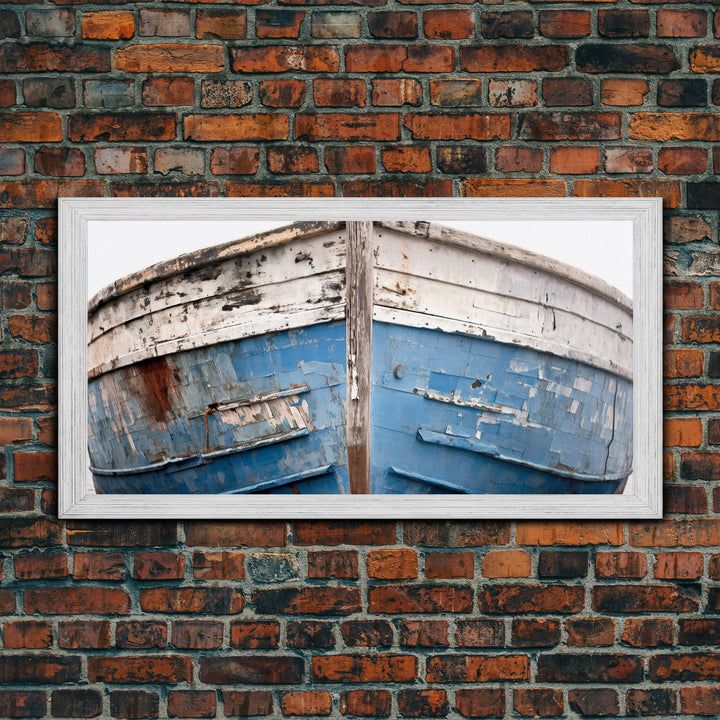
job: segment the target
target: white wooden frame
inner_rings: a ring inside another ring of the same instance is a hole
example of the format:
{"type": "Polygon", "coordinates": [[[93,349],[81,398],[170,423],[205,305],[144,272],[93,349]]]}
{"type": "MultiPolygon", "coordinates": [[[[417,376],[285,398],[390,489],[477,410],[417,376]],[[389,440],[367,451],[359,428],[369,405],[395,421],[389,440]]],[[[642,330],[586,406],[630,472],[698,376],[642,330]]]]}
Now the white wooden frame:
{"type": "Polygon", "coordinates": [[[468,519],[533,518],[557,519],[562,518],[658,518],[662,516],[662,347],[662,202],[660,198],[534,199],[289,199],[136,199],[64,198],[59,201],[59,510],[60,518],[216,518],[464,518],[468,519]],[[513,220],[631,220],[634,228],[634,495],[334,495],[330,496],[294,495],[86,495],[87,395],[87,242],[89,221],[161,220],[165,218],[193,220],[278,220],[278,224],[302,219],[365,220],[378,220],[513,220]]]}

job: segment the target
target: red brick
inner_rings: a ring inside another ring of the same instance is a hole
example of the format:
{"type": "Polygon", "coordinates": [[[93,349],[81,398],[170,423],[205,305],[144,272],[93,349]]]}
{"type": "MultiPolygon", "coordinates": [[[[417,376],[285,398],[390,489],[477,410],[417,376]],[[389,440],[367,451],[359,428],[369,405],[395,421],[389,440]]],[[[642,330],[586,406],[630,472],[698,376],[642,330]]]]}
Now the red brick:
{"type": "Polygon", "coordinates": [[[67,176],[80,176],[84,175],[85,169],[85,158],[82,152],[75,148],[43,148],[36,151],[35,160],[35,171],[41,175],[58,177],[67,176]]]}
{"type": "Polygon", "coordinates": [[[396,540],[396,523],[391,521],[295,521],[293,525],[293,544],[298,546],[315,545],[327,545],[332,546],[345,544],[350,545],[381,545],[394,544],[396,540]]]}
{"type": "Polygon", "coordinates": [[[207,73],[222,72],[224,68],[224,60],[223,47],[219,45],[172,44],[165,43],[161,44],[127,45],[114,51],[113,56],[115,69],[127,72],[143,73],[186,72],[207,73]]]}
{"type": "Polygon", "coordinates": [[[316,656],[311,659],[311,681],[316,683],[321,682],[341,682],[346,683],[361,682],[370,683],[402,682],[406,683],[415,681],[417,677],[417,658],[412,656],[389,654],[381,655],[330,655],[316,656]]]}
{"type": "Polygon", "coordinates": [[[513,690],[513,708],[518,715],[529,717],[558,717],[563,715],[564,711],[563,691],[547,688],[521,688],[513,690]]]}
{"type": "Polygon", "coordinates": [[[664,224],[664,235],[666,243],[682,244],[690,242],[699,241],[707,242],[710,238],[711,232],[710,226],[704,218],[696,216],[688,217],[676,217],[668,218],[664,224]]]}
{"type": "Polygon", "coordinates": [[[469,612],[472,607],[472,590],[468,587],[446,586],[395,585],[389,586],[372,587],[368,591],[368,607],[370,613],[387,613],[391,614],[412,612],[413,613],[456,613],[469,612]]]}
{"type": "Polygon", "coordinates": [[[54,142],[62,140],[62,125],[60,116],[56,113],[47,112],[39,113],[0,113],[0,142],[54,142]]]}
{"type": "Polygon", "coordinates": [[[252,102],[252,87],[250,83],[244,80],[203,80],[201,83],[201,107],[208,108],[242,107],[252,102]]]}
{"type": "Polygon", "coordinates": [[[51,683],[55,684],[74,683],[80,682],[81,658],[77,656],[55,656],[44,654],[23,654],[11,655],[6,653],[0,656],[0,681],[4,684],[17,684],[21,682],[25,684],[44,684],[51,683]]]}
{"type": "Polygon", "coordinates": [[[193,574],[196,579],[245,579],[245,569],[244,564],[245,554],[241,552],[222,551],[218,552],[193,552],[193,574]]]}
{"type": "Polygon", "coordinates": [[[713,518],[690,518],[681,520],[663,520],[652,523],[630,522],[630,544],[643,547],[704,546],[720,545],[720,521],[713,518]]]}
{"type": "Polygon", "coordinates": [[[654,569],[654,577],[660,579],[673,579],[682,580],[697,579],[702,575],[704,567],[704,559],[702,554],[698,552],[666,552],[656,554],[654,569]]]}
{"type": "Polygon", "coordinates": [[[107,11],[86,12],[82,13],[81,29],[82,37],[87,39],[114,40],[129,39],[133,37],[135,30],[134,14],[130,11],[120,10],[109,10],[107,11]]]}
{"type": "Polygon", "coordinates": [[[399,623],[400,637],[399,644],[404,647],[428,647],[449,646],[448,631],[448,621],[444,620],[417,620],[401,619],[399,623]]]}
{"type": "Polygon", "coordinates": [[[530,659],[524,655],[453,655],[430,656],[427,660],[426,682],[451,683],[461,682],[482,683],[496,681],[529,680],[530,676],[530,659]]]}
{"type": "Polygon", "coordinates": [[[487,545],[504,545],[510,542],[510,527],[508,523],[487,521],[482,522],[472,521],[424,521],[404,521],[403,526],[403,542],[407,545],[413,546],[448,547],[483,547],[487,545]]]}
{"type": "Polygon", "coordinates": [[[122,553],[91,552],[89,553],[75,553],[73,561],[73,578],[77,580],[125,580],[125,561],[122,553]]]}
{"type": "Polygon", "coordinates": [[[309,551],[308,556],[308,577],[315,578],[357,579],[359,575],[358,564],[358,552],[354,550],[343,551],[337,550],[335,551],[309,551]]]}
{"type": "Polygon", "coordinates": [[[58,647],[69,649],[107,649],[110,645],[110,623],[106,620],[101,621],[91,620],[59,622],[58,626],[58,647]]]}
{"type": "Polygon", "coordinates": [[[711,618],[683,618],[678,621],[679,629],[678,641],[682,645],[711,645],[716,644],[720,639],[720,622],[718,618],[713,617],[711,618]]]}
{"type": "Polygon", "coordinates": [[[72,142],[89,142],[97,140],[116,142],[118,141],[153,140],[174,140],[176,136],[176,118],[174,114],[154,113],[103,113],[81,114],[74,115],[69,118],[68,137],[72,142]]]}
{"type": "Polygon", "coordinates": [[[569,64],[568,48],[560,45],[538,45],[534,46],[514,44],[500,45],[488,44],[481,46],[466,46],[460,48],[460,63],[461,69],[467,72],[521,72],[544,71],[560,71],[569,64]]]}
{"type": "Polygon", "coordinates": [[[16,88],[15,83],[11,80],[0,80],[0,107],[13,107],[16,103],[16,88]]]}
{"type": "Polygon", "coordinates": [[[413,105],[420,105],[422,98],[422,87],[419,81],[415,79],[405,78],[372,78],[372,103],[374,106],[393,107],[399,107],[406,104],[413,105]]]}
{"type": "Polygon", "coordinates": [[[259,83],[259,97],[262,104],[268,107],[290,107],[295,108],[299,107],[303,104],[306,93],[306,85],[304,81],[292,79],[279,79],[275,80],[264,80],[259,83]]]}
{"type": "Polygon", "coordinates": [[[193,664],[191,658],[175,655],[148,655],[136,656],[130,655],[100,656],[88,658],[88,682],[93,683],[99,682],[108,683],[176,683],[193,680],[193,664]]]}
{"type": "Polygon", "coordinates": [[[461,39],[473,37],[475,23],[473,10],[462,10],[427,10],[423,12],[423,24],[425,37],[432,39],[461,39]]]}
{"type": "Polygon", "coordinates": [[[555,140],[590,141],[616,139],[621,138],[621,114],[613,112],[574,112],[531,112],[520,114],[520,124],[518,135],[521,139],[540,140],[555,140]]]}
{"type": "Polygon", "coordinates": [[[217,649],[223,644],[223,623],[216,621],[172,621],[171,645],[180,649],[217,649]]]}
{"type": "Polygon", "coordinates": [[[555,646],[560,643],[561,635],[560,621],[553,619],[514,619],[512,622],[512,646],[518,648],[549,647],[555,646]]]}
{"type": "Polygon", "coordinates": [[[32,420],[29,418],[0,418],[0,446],[6,447],[11,444],[22,443],[32,438],[32,420]]]}
{"type": "Polygon", "coordinates": [[[606,544],[619,545],[624,542],[623,524],[618,522],[613,523],[590,521],[544,521],[540,522],[523,522],[517,524],[516,535],[518,544],[527,545],[583,545],[606,544]]]}
{"type": "Polygon", "coordinates": [[[703,309],[705,298],[703,287],[696,282],[682,281],[665,281],[663,285],[663,299],[665,308],[685,310],[690,309],[703,309]]]}
{"type": "Polygon", "coordinates": [[[457,114],[423,113],[410,113],[405,116],[404,124],[415,139],[436,140],[478,140],[509,139],[511,132],[510,116],[497,114],[457,114]]]}
{"type": "Polygon", "coordinates": [[[692,447],[696,447],[701,444],[703,436],[703,429],[701,420],[698,418],[665,418],[663,423],[664,435],[664,445],[667,447],[677,446],[692,447]]]}
{"type": "MultiPolygon", "coordinates": [[[[430,102],[434,105],[442,107],[468,107],[477,106],[483,104],[482,89],[483,85],[481,79],[430,79],[430,102]]],[[[495,97],[499,97],[502,91],[490,97],[491,105],[495,97]]],[[[536,87],[536,83],[525,81],[526,85],[536,87]]],[[[503,81],[493,81],[498,84],[503,81]]],[[[538,95],[535,93],[535,103],[538,95]]],[[[517,85],[523,81],[516,81],[517,85]]],[[[503,85],[509,85],[506,81],[503,85]]]]}
{"type": "Polygon", "coordinates": [[[244,606],[244,599],[242,595],[230,587],[188,587],[176,588],[159,587],[140,591],[140,607],[146,612],[175,613],[200,613],[233,614],[239,613],[244,606]]]}
{"type": "Polygon", "coordinates": [[[711,681],[720,679],[720,657],[715,653],[701,653],[677,653],[673,655],[657,655],[650,658],[648,670],[649,678],[654,682],[677,681],[677,680],[690,681],[704,680],[711,681]]]}
{"type": "Polygon", "coordinates": [[[148,621],[122,621],[117,623],[116,630],[116,646],[120,648],[132,649],[163,648],[167,646],[167,627],[164,622],[148,621]]]}
{"type": "Polygon", "coordinates": [[[542,167],[543,159],[543,151],[538,148],[533,148],[521,146],[511,146],[505,145],[496,149],[495,154],[495,166],[498,171],[503,173],[512,172],[526,172],[535,173],[539,172],[542,167]]]}
{"type": "Polygon", "coordinates": [[[582,587],[568,587],[557,585],[530,585],[515,584],[509,585],[481,586],[478,599],[480,611],[487,613],[500,613],[504,614],[549,612],[558,613],[570,613],[577,612],[582,608],[585,594],[582,587]]]}
{"type": "Polygon", "coordinates": [[[662,197],[666,208],[674,208],[679,206],[681,199],[681,187],[678,181],[656,180],[628,179],[626,180],[578,180],[574,186],[574,196],[582,197],[662,197]]]}
{"type": "Polygon", "coordinates": [[[539,25],[540,33],[545,37],[557,39],[587,37],[591,31],[591,13],[583,10],[542,10],[539,14],[539,25]]]}
{"type": "Polygon", "coordinates": [[[461,194],[466,197],[566,197],[567,189],[565,181],[559,180],[543,180],[511,178],[507,179],[494,179],[473,178],[462,181],[461,186],[461,194]]]}
{"type": "Polygon", "coordinates": [[[48,648],[52,646],[53,640],[52,626],[50,622],[44,621],[31,621],[15,620],[4,624],[3,629],[3,644],[6,649],[29,648],[48,648]]]}
{"type": "MultiPolygon", "coordinates": [[[[53,482],[57,480],[57,453],[48,451],[30,451],[26,452],[16,452],[14,455],[14,466],[15,470],[14,479],[17,482],[49,481],[53,482]]],[[[2,364],[0,360],[0,368],[2,364]]]]}
{"type": "Polygon", "coordinates": [[[505,639],[504,623],[500,620],[490,619],[471,619],[467,620],[458,620],[456,628],[455,639],[457,647],[503,647],[505,639]]]}
{"type": "Polygon", "coordinates": [[[716,714],[720,714],[720,687],[704,687],[684,687],[680,689],[680,695],[681,711],[688,714],[707,715],[716,714]]]}
{"type": "Polygon", "coordinates": [[[429,147],[399,145],[397,146],[387,146],[382,149],[382,159],[383,165],[388,172],[430,172],[432,167],[429,147]]]}
{"type": "Polygon", "coordinates": [[[270,715],[273,710],[273,699],[271,691],[255,690],[247,690],[243,691],[223,691],[222,696],[226,714],[229,716],[235,716],[239,715],[244,717],[262,715],[270,715]]]}
{"type": "Polygon", "coordinates": [[[670,378],[697,377],[703,374],[704,357],[702,351],[697,349],[690,349],[681,348],[677,349],[667,349],[663,351],[663,364],[664,376],[670,378]]]}
{"type": "Polygon", "coordinates": [[[529,553],[524,550],[516,549],[509,550],[491,550],[482,558],[482,575],[485,577],[497,578],[498,577],[526,577],[530,575],[532,559],[529,553]]]}
{"type": "Polygon", "coordinates": [[[313,96],[316,107],[364,107],[366,99],[366,89],[364,80],[348,78],[343,79],[327,78],[318,78],[313,81],[313,96]]]}
{"type": "Polygon", "coordinates": [[[550,149],[550,171],[554,173],[563,174],[592,174],[598,171],[600,164],[599,147],[557,147],[550,149]]]}
{"type": "Polygon", "coordinates": [[[452,48],[444,46],[392,45],[350,45],[345,48],[345,63],[347,72],[356,73],[420,72],[424,73],[437,72],[451,72],[454,68],[454,59],[452,48]]]}
{"type": "Polygon", "coordinates": [[[56,340],[57,334],[57,319],[45,316],[19,315],[13,315],[7,318],[8,331],[12,337],[20,338],[30,343],[48,343],[56,340]]]}
{"type": "Polygon", "coordinates": [[[365,717],[386,717],[390,716],[391,710],[391,696],[389,691],[385,690],[352,690],[342,693],[340,700],[340,710],[345,715],[365,717]]]}
{"type": "Polygon", "coordinates": [[[625,621],[625,627],[621,638],[622,642],[633,647],[668,647],[673,645],[673,620],[662,618],[639,619],[631,618],[625,621]]]}
{"type": "Polygon", "coordinates": [[[330,181],[310,181],[300,180],[282,181],[252,182],[228,180],[226,184],[226,196],[231,197],[331,197],[335,195],[335,185],[330,181]]]}
{"type": "Polygon", "coordinates": [[[474,568],[475,554],[472,552],[457,552],[455,553],[428,553],[425,557],[425,577],[430,578],[450,579],[459,578],[466,578],[470,579],[474,578],[474,568]]]}
{"type": "Polygon", "coordinates": [[[168,694],[168,717],[191,718],[214,718],[216,711],[216,693],[212,691],[188,690],[171,690],[168,694]]]}
{"type": "Polygon", "coordinates": [[[230,48],[230,63],[232,71],[242,73],[323,72],[338,72],[340,65],[340,58],[337,48],[332,46],[315,46],[255,45],[251,47],[230,48]]]}
{"type": "Polygon", "coordinates": [[[151,77],[142,82],[142,105],[160,107],[194,105],[194,80],[190,77],[151,77]]]}
{"type": "Polygon", "coordinates": [[[670,386],[664,389],[664,406],[666,411],[679,410],[685,411],[692,410],[716,410],[720,405],[720,386],[712,384],[696,384],[686,383],[686,384],[670,386]]]}
{"type": "Polygon", "coordinates": [[[20,245],[24,243],[28,227],[28,216],[19,216],[17,217],[8,217],[0,218],[0,242],[8,244],[20,245]]]}
{"type": "Polygon", "coordinates": [[[457,711],[464,717],[479,718],[495,717],[500,718],[505,717],[505,692],[503,688],[469,688],[467,689],[458,689],[455,694],[457,711]]]}
{"type": "Polygon", "coordinates": [[[283,715],[302,716],[326,716],[331,714],[332,710],[332,698],[329,692],[322,690],[314,691],[297,691],[283,692],[280,697],[281,707],[283,715]]]}
{"type": "Polygon", "coordinates": [[[702,148],[684,147],[663,147],[659,150],[658,159],[658,167],[663,173],[671,175],[684,175],[704,173],[706,171],[708,158],[706,149],[702,148]]]}
{"type": "Polygon", "coordinates": [[[307,14],[303,11],[279,10],[261,10],[257,9],[255,15],[255,28],[257,37],[265,39],[292,38],[298,38],[300,33],[301,25],[307,14]]]}
{"type": "Polygon", "coordinates": [[[253,174],[257,172],[259,165],[259,148],[255,147],[239,146],[235,146],[228,148],[216,148],[212,151],[210,159],[210,168],[212,173],[218,175],[226,175],[253,174]]]}
{"type": "Polygon", "coordinates": [[[17,612],[15,593],[13,589],[0,589],[0,614],[5,614],[10,615],[17,612]]]}
{"type": "Polygon", "coordinates": [[[201,141],[271,140],[286,139],[288,135],[289,123],[287,116],[275,114],[245,114],[241,115],[189,115],[184,118],[184,132],[186,139],[201,141]]]}
{"type": "Polygon", "coordinates": [[[232,647],[237,647],[251,649],[266,648],[277,648],[280,635],[280,624],[275,621],[268,621],[266,622],[236,622],[231,625],[230,632],[230,643],[232,647]]]}
{"type": "Polygon", "coordinates": [[[184,578],[185,563],[185,559],[182,555],[178,555],[174,553],[166,553],[154,552],[152,553],[136,553],[134,557],[134,562],[133,575],[136,579],[145,580],[178,580],[184,578]]]}
{"type": "Polygon", "coordinates": [[[616,690],[609,688],[599,688],[595,689],[573,689],[568,692],[568,703],[571,709],[578,713],[583,717],[592,716],[602,717],[619,715],[620,711],[618,694],[616,690]]]}
{"type": "Polygon", "coordinates": [[[61,615],[78,614],[123,615],[128,613],[130,609],[130,597],[125,590],[118,588],[78,587],[57,587],[55,588],[29,589],[23,591],[25,611],[29,614],[57,614],[61,615]]]}
{"type": "Polygon", "coordinates": [[[707,14],[704,9],[692,10],[685,10],[662,8],[657,12],[657,37],[704,37],[707,33],[707,14]]]}
{"type": "Polygon", "coordinates": [[[656,113],[645,113],[639,112],[630,116],[629,135],[630,139],[663,141],[678,140],[705,140],[714,137],[720,127],[720,118],[716,115],[705,113],[672,112],[656,113]]]}
{"type": "Polygon", "coordinates": [[[259,614],[313,614],[346,615],[361,611],[360,591],[356,588],[328,587],[308,587],[304,588],[294,587],[284,587],[282,588],[262,589],[253,591],[252,600],[255,606],[255,612],[259,614]]]}
{"type": "Polygon", "coordinates": [[[639,79],[603,79],[601,82],[601,95],[602,103],[606,105],[626,107],[639,106],[645,102],[646,97],[650,90],[650,85],[647,81],[639,79]]]}
{"type": "Polygon", "coordinates": [[[326,147],[324,153],[324,163],[328,172],[334,174],[362,174],[375,172],[376,163],[375,156],[375,148],[371,146],[348,145],[342,146],[326,147]]]}
{"type": "Polygon", "coordinates": [[[585,647],[614,645],[615,641],[615,622],[610,618],[572,618],[565,621],[565,627],[567,634],[567,639],[566,644],[570,646],[585,647]]]}
{"type": "MultiPolygon", "coordinates": [[[[12,310],[25,309],[31,304],[32,298],[30,285],[25,282],[2,282],[0,285],[0,309],[5,310],[12,310]]],[[[13,441],[9,440],[1,444],[8,444],[13,441]]],[[[30,438],[21,438],[25,440],[30,438]]],[[[0,431],[1,435],[3,431],[0,431]]]]}

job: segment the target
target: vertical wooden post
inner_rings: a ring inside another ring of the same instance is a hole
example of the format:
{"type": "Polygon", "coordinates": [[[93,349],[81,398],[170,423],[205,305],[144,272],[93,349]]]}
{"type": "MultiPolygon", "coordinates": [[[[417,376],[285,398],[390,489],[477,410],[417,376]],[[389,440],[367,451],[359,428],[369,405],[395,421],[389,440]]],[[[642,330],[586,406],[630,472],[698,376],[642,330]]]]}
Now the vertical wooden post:
{"type": "Polygon", "coordinates": [[[373,286],[373,223],[364,221],[347,221],[346,297],[347,357],[347,443],[350,492],[354,494],[370,494],[370,417],[373,286]]]}

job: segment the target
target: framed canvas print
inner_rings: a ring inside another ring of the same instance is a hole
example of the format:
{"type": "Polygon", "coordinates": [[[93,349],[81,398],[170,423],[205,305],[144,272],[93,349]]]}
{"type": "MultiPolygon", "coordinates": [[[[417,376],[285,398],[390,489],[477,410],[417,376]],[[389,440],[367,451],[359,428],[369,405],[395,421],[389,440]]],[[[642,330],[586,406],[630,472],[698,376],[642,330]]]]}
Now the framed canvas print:
{"type": "Polygon", "coordinates": [[[655,199],[61,199],[60,204],[59,291],[60,349],[60,516],[67,518],[653,518],[661,516],[661,200],[655,199]]]}

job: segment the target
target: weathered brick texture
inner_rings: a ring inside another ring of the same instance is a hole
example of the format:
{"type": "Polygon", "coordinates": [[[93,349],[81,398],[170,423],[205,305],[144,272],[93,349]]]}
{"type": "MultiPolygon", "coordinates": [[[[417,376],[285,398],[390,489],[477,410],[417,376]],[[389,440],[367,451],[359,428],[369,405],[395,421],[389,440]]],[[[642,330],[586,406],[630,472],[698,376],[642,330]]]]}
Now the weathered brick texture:
{"type": "Polygon", "coordinates": [[[515,3],[508,0],[343,0],[333,5],[314,0],[195,1],[12,0],[0,8],[0,660],[0,717],[146,718],[327,717],[335,718],[708,717],[720,714],[720,589],[720,237],[720,148],[720,5],[630,0],[515,3]],[[657,522],[365,521],[347,522],[58,522],[56,513],[56,203],[58,196],[346,196],[662,196],[665,202],[664,519],[657,522]]]}

